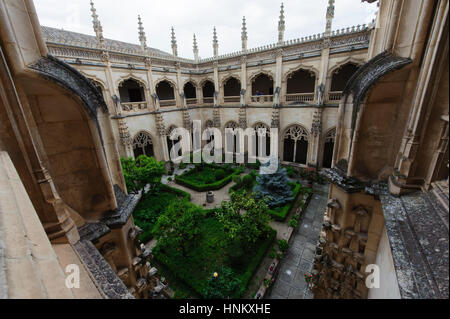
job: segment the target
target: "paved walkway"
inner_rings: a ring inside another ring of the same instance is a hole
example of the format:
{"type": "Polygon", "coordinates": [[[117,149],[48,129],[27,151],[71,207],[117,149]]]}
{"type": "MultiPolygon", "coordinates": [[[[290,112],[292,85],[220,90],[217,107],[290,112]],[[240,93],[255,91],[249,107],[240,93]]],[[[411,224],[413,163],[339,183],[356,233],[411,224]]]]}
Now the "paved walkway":
{"type": "Polygon", "coordinates": [[[306,283],[304,279],[304,274],[312,272],[313,260],[316,246],[319,238],[328,199],[329,184],[314,186],[314,194],[306,210],[300,220],[299,227],[290,242],[290,247],[285,257],[281,263],[279,272],[276,280],[268,298],[271,299],[311,299],[312,295],[306,287],[306,283]]]}

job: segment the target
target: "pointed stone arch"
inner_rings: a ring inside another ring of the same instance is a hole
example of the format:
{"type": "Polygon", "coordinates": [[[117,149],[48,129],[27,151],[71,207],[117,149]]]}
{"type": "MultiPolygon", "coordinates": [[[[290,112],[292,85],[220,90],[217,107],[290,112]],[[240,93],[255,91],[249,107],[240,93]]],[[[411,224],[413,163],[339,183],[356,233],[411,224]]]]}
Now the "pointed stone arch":
{"type": "Polygon", "coordinates": [[[141,155],[145,155],[150,157],[155,156],[154,149],[154,140],[149,132],[144,130],[140,130],[133,138],[133,139],[132,143],[134,156],[136,158],[140,156],[141,155]]]}
{"type": "Polygon", "coordinates": [[[323,145],[322,166],[322,167],[327,168],[331,168],[332,166],[333,155],[336,136],[336,127],[332,127],[334,128],[329,129],[324,136],[323,145]]]}
{"type": "Polygon", "coordinates": [[[290,162],[305,165],[307,164],[308,153],[309,149],[310,133],[306,128],[299,124],[293,124],[286,129],[283,133],[283,160],[286,162],[290,162]]]}

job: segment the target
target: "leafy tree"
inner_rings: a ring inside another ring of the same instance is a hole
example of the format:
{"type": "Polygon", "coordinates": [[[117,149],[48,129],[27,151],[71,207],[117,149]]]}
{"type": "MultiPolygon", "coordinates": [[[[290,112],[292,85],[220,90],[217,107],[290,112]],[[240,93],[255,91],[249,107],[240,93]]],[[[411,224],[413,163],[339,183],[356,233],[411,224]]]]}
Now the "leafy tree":
{"type": "Polygon", "coordinates": [[[182,252],[184,258],[186,256],[190,246],[194,244],[195,239],[200,233],[200,224],[204,217],[202,209],[186,201],[177,201],[168,206],[165,213],[159,217],[154,229],[155,236],[159,241],[158,246],[163,247],[173,247],[182,252]]]}
{"type": "Polygon", "coordinates": [[[158,162],[152,157],[148,157],[144,155],[140,155],[136,160],[131,158],[127,159],[122,158],[121,161],[126,184],[128,191],[132,193],[136,193],[144,189],[148,184],[149,188],[149,191],[154,191],[160,184],[162,175],[166,173],[164,162],[158,162]]]}
{"type": "Polygon", "coordinates": [[[236,295],[240,295],[241,285],[241,281],[230,268],[226,267],[222,267],[217,273],[212,274],[208,280],[207,285],[205,289],[203,294],[206,299],[223,299],[232,298],[236,295]]]}
{"type": "Polygon", "coordinates": [[[255,243],[268,229],[268,225],[271,218],[268,211],[268,207],[264,200],[257,200],[250,194],[243,192],[242,194],[238,193],[231,193],[231,200],[222,202],[221,206],[217,211],[216,215],[224,227],[229,239],[230,243],[234,243],[237,241],[243,242],[244,244],[255,243]]]}

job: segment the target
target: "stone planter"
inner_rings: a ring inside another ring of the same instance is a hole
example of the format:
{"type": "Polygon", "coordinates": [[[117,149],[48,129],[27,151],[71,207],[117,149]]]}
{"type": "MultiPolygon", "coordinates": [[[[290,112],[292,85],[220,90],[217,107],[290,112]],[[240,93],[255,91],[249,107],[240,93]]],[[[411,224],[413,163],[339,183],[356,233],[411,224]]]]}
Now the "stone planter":
{"type": "Polygon", "coordinates": [[[215,198],[214,197],[214,193],[211,191],[210,191],[206,193],[206,202],[210,204],[214,203],[215,198]]]}

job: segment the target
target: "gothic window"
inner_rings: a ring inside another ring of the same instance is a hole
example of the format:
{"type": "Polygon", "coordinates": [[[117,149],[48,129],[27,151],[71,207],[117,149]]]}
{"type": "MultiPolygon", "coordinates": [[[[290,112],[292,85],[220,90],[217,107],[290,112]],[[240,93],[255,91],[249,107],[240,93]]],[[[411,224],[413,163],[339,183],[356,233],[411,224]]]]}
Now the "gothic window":
{"type": "Polygon", "coordinates": [[[203,97],[204,98],[213,98],[214,96],[215,88],[214,83],[208,80],[204,82],[202,87],[203,97]]]}
{"type": "Polygon", "coordinates": [[[227,96],[233,97],[240,96],[241,86],[240,82],[237,78],[233,77],[230,77],[229,79],[224,82],[224,96],[229,97],[227,96]]]}
{"type": "Polygon", "coordinates": [[[197,97],[196,94],[196,88],[192,82],[187,82],[184,87],[184,94],[186,99],[194,99],[197,97]]]}
{"type": "Polygon", "coordinates": [[[266,125],[262,123],[259,123],[254,126],[255,131],[256,149],[256,155],[259,156],[259,152],[260,144],[264,142],[260,142],[260,138],[265,135],[265,153],[263,150],[263,157],[267,157],[270,156],[270,142],[271,144],[270,135],[270,128],[266,125]]]}
{"type": "Polygon", "coordinates": [[[307,158],[309,143],[309,135],[306,129],[298,125],[289,128],[284,135],[284,161],[289,162],[297,163],[305,165],[307,164],[307,158]]]}
{"type": "MultiPolygon", "coordinates": [[[[238,139],[236,134],[235,133],[232,137],[227,134],[226,135],[226,151],[229,152],[237,153],[238,147],[238,139]]],[[[231,121],[225,125],[225,129],[231,129],[235,130],[239,128],[239,126],[237,122],[231,121]]]]}
{"type": "Polygon", "coordinates": [[[156,87],[156,93],[159,99],[163,101],[164,100],[175,100],[175,95],[173,86],[169,81],[165,80],[159,82],[156,87]]]}
{"type": "Polygon", "coordinates": [[[121,102],[126,103],[142,102],[145,101],[145,97],[144,90],[141,84],[135,80],[133,79],[129,79],[122,82],[121,83],[119,87],[119,91],[120,97],[121,102]]]}
{"type": "Polygon", "coordinates": [[[141,155],[145,155],[150,157],[155,155],[154,154],[153,142],[150,135],[144,132],[139,132],[136,136],[133,141],[133,145],[134,157],[136,158],[140,156],[141,155]]]}
{"type": "Polygon", "coordinates": [[[323,161],[322,166],[325,168],[331,168],[334,149],[335,141],[336,131],[337,130],[333,129],[326,135],[324,143],[323,161]]]}
{"type": "Polygon", "coordinates": [[[359,67],[356,65],[352,63],[347,63],[338,69],[333,72],[331,84],[331,92],[340,92],[344,90],[347,84],[350,79],[358,69],[359,67]]]}
{"type": "Polygon", "coordinates": [[[252,96],[263,95],[273,95],[274,91],[274,83],[273,78],[266,74],[262,73],[253,78],[252,83],[252,96]]]}
{"type": "Polygon", "coordinates": [[[287,82],[287,94],[294,94],[311,93],[315,93],[315,88],[316,78],[315,74],[306,70],[301,69],[291,73],[288,77],[287,82]]]}

